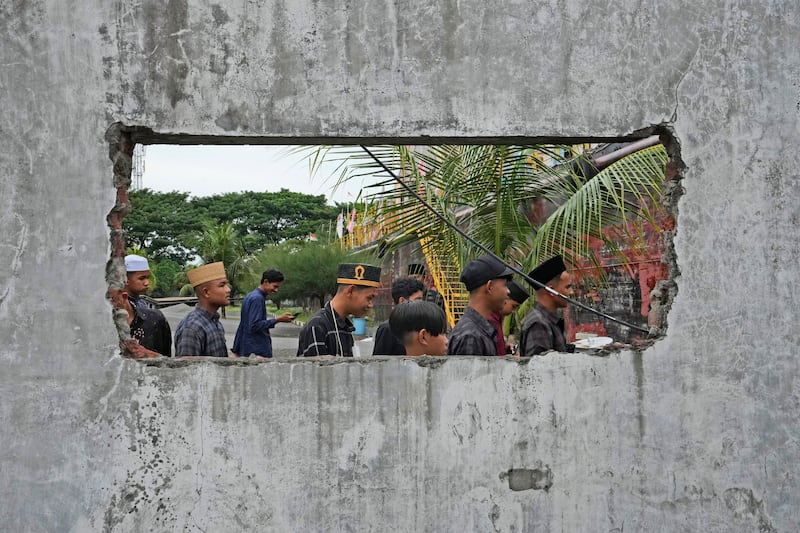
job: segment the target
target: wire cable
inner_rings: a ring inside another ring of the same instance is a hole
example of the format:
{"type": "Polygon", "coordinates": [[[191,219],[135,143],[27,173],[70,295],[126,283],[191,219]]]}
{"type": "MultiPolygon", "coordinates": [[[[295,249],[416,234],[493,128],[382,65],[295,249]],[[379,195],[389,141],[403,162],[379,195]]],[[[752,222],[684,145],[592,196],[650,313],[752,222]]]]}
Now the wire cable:
{"type": "Polygon", "coordinates": [[[501,262],[521,277],[533,287],[545,290],[552,295],[560,298],[575,306],[612,321],[629,328],[649,334],[650,330],[614,317],[593,308],[574,299],[560,293],[554,289],[532,278],[494,253],[485,246],[475,240],[440,213],[402,180],[365,146],[359,146],[398,183],[408,192],[416,198],[421,204],[449,227],[483,252],[501,262]]]}

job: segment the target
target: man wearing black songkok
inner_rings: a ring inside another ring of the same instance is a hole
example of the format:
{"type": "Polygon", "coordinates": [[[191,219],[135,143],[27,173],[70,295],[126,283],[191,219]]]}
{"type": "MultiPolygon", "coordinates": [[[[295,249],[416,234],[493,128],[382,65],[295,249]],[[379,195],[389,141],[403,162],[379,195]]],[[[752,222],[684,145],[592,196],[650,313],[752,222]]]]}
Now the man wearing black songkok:
{"type": "Polygon", "coordinates": [[[332,300],[326,303],[308,322],[302,329],[299,336],[297,356],[321,356],[326,355],[352,357],[355,340],[353,336],[354,327],[349,317],[363,317],[371,310],[380,282],[381,268],[365,264],[340,264],[338,268],[337,291],[332,300]]]}
{"type": "MultiPolygon", "coordinates": [[[[536,299],[533,308],[523,321],[519,346],[520,355],[526,357],[540,354],[552,350],[563,352],[574,352],[574,345],[566,343],[564,329],[564,320],[556,313],[561,309],[567,308],[567,300],[551,294],[543,288],[536,290],[536,299]]],[[[532,279],[550,287],[559,293],[568,296],[573,296],[573,276],[566,271],[566,267],[561,256],[555,256],[535,268],[529,275],[532,279]]]]}

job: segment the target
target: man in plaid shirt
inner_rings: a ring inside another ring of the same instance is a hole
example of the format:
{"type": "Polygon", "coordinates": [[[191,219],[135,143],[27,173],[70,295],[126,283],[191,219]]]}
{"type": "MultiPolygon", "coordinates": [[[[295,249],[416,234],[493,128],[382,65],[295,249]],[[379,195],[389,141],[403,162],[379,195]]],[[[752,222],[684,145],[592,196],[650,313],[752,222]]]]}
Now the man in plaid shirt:
{"type": "Polygon", "coordinates": [[[201,356],[228,357],[224,328],[220,322],[219,308],[230,304],[230,289],[222,261],[198,267],[187,272],[189,280],[195,290],[198,302],[194,309],[177,325],[175,336],[175,356],[201,356]]]}

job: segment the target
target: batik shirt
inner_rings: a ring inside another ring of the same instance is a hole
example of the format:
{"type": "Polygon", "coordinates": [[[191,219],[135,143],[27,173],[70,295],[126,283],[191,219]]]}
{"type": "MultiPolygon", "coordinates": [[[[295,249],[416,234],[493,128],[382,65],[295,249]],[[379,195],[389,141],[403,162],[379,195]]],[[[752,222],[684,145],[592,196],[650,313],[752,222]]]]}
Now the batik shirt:
{"type": "Polygon", "coordinates": [[[521,327],[521,334],[519,346],[520,356],[527,357],[539,354],[551,350],[562,352],[574,352],[574,345],[566,343],[564,328],[564,320],[557,315],[551,312],[538,302],[535,302],[533,308],[525,318],[521,327]]]}
{"type": "Polygon", "coordinates": [[[297,356],[309,356],[331,355],[349,357],[353,356],[354,339],[352,333],[356,329],[350,320],[339,315],[333,311],[329,302],[311,318],[302,329],[299,336],[297,356]]]}
{"type": "Polygon", "coordinates": [[[139,344],[148,349],[167,357],[171,356],[171,332],[169,324],[160,310],[138,307],[133,301],[129,299],[132,308],[134,312],[134,318],[130,325],[130,333],[131,337],[137,340],[139,344]]]}
{"type": "Polygon", "coordinates": [[[497,349],[495,341],[497,332],[495,326],[473,308],[468,306],[465,312],[450,334],[448,345],[448,355],[497,356],[497,349]]]}
{"type": "Polygon", "coordinates": [[[175,356],[204,356],[227,357],[228,353],[224,329],[220,321],[220,315],[197,306],[177,325],[175,336],[175,356]]]}

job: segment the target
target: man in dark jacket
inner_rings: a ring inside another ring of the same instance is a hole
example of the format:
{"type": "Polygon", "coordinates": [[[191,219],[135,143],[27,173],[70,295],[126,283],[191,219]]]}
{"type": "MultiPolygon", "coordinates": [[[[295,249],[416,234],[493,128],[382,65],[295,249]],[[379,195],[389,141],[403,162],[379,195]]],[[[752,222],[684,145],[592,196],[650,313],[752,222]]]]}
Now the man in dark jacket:
{"type": "MultiPolygon", "coordinates": [[[[540,354],[550,350],[561,352],[574,352],[574,345],[566,343],[564,328],[564,319],[556,313],[568,306],[568,301],[551,293],[543,288],[536,290],[536,300],[533,308],[523,321],[519,347],[520,355],[526,357],[540,354]]],[[[561,256],[556,256],[546,261],[530,272],[529,277],[553,289],[560,294],[570,297],[573,295],[573,276],[568,272],[561,256]]]]}
{"type": "MultiPolygon", "coordinates": [[[[375,336],[373,355],[406,355],[406,350],[402,342],[391,333],[388,320],[378,326],[375,336]]],[[[391,295],[395,305],[399,305],[405,302],[414,301],[422,298],[424,286],[419,280],[411,277],[399,278],[393,282],[391,289],[391,295]]]]}
{"type": "Polygon", "coordinates": [[[461,273],[460,279],[470,293],[468,306],[463,315],[450,334],[448,349],[448,355],[464,355],[497,356],[497,347],[495,341],[497,332],[494,325],[489,321],[490,314],[501,310],[509,293],[507,285],[514,272],[502,262],[491,255],[484,255],[469,263],[461,273]]]}

